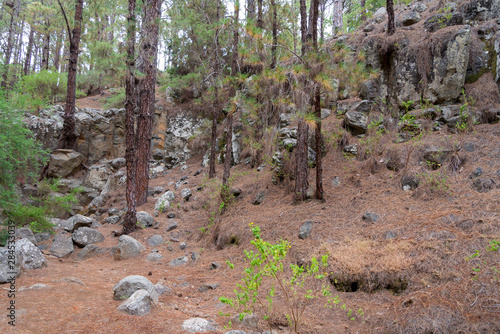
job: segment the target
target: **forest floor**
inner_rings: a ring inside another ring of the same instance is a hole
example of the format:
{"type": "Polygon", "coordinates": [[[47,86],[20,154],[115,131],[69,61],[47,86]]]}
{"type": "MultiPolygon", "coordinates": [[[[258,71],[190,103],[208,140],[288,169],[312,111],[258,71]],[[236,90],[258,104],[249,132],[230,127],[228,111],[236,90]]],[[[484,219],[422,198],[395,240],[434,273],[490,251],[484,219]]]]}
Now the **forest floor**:
{"type": "MultiPolygon", "coordinates": [[[[139,257],[117,262],[109,252],[83,261],[77,257],[78,250],[63,259],[54,258],[44,251],[49,264],[46,268],[26,271],[16,281],[17,289],[43,283],[49,287],[19,291],[16,295],[16,326],[14,331],[4,320],[0,324],[0,333],[183,333],[182,322],[197,316],[214,322],[217,330],[208,333],[225,333],[228,319],[219,312],[237,314],[218,300],[220,296],[232,297],[247,265],[243,251],[252,249],[250,223],[261,227],[263,240],[274,242],[285,239],[291,244],[286,263],[306,263],[313,256],[329,255],[329,270],[340,291],[332,290],[350,310],[365,312],[350,321],[346,309],[324,307],[325,300],[315,300],[300,304],[304,309],[301,333],[444,333],[470,332],[500,333],[500,276],[491,267],[500,268],[500,252],[487,252],[488,242],[500,238],[500,125],[476,125],[472,133],[457,135],[443,131],[427,133],[418,143],[393,144],[394,134],[390,132],[381,139],[380,146],[398,153],[403,161],[411,153],[404,171],[391,171],[382,164],[385,154],[362,161],[346,156],[329,141],[330,148],[324,159],[324,176],[325,202],[314,200],[293,205],[292,181],[272,184],[273,172],[268,163],[261,172],[244,165],[232,167],[232,186],[241,188],[241,194],[221,216],[217,214],[219,202],[218,183],[207,179],[208,169],[200,167],[202,156],[196,156],[188,161],[186,170],[177,167],[150,181],[150,187],[161,186],[174,191],[174,185],[181,177],[188,176],[187,183],[174,192],[176,196],[171,208],[157,217],[159,228],[140,229],[130,235],[147,247],[139,257]],[[160,296],[158,306],[148,315],[140,317],[128,315],[116,309],[121,302],[113,299],[113,286],[128,275],[143,275],[153,283],[162,282],[172,290],[160,296]],[[458,172],[452,172],[444,166],[437,170],[430,170],[419,162],[424,149],[431,146],[447,149],[457,144],[471,143],[472,153],[463,149],[458,154],[467,161],[458,172]],[[488,192],[480,193],[471,187],[474,181],[470,176],[478,167],[483,168],[481,178],[490,178],[496,186],[488,192]],[[421,185],[414,191],[403,191],[401,185],[402,173],[420,173],[421,185]],[[169,267],[170,260],[183,256],[190,256],[194,251],[202,256],[179,267],[169,267]],[[299,229],[307,219],[315,222],[309,237],[303,240],[298,238],[299,229]],[[154,234],[161,234],[168,242],[156,247],[151,247],[146,240],[154,234]],[[154,248],[162,255],[163,259],[156,263],[145,262],[145,257],[154,248]],[[187,203],[180,199],[180,190],[188,186],[194,194],[187,203]],[[221,284],[217,289],[199,292],[199,286],[212,283],[221,284]],[[380,218],[372,223],[361,218],[369,211],[380,218]],[[261,191],[265,194],[260,206],[251,203],[261,191]],[[167,227],[172,220],[178,221],[179,228],[167,232],[167,227]],[[465,260],[478,249],[480,255],[471,261],[465,260]],[[187,243],[183,251],[173,239],[187,243]],[[211,271],[212,262],[221,266],[211,271]],[[481,269],[477,274],[473,271],[480,263],[481,269]],[[235,264],[231,270],[225,260],[235,264]],[[175,219],[166,218],[173,211],[175,219]],[[193,176],[200,169],[204,172],[193,176]]],[[[292,333],[284,315],[288,311],[278,293],[270,321],[277,333],[292,333]]],[[[116,225],[104,225],[98,229],[107,239],[97,246],[112,247],[119,243],[112,231],[121,228],[116,225]]],[[[126,206],[124,186],[112,194],[104,208],[122,208],[126,206]]],[[[340,121],[333,115],[324,120],[323,127],[327,132],[338,128],[340,121]]],[[[153,214],[156,195],[137,210],[153,214]]],[[[251,328],[233,323],[233,327],[252,332],[251,328]]],[[[0,305],[6,305],[6,292],[0,295],[0,305]]],[[[311,168],[309,180],[312,186],[316,175],[311,168]]],[[[217,178],[222,177],[222,165],[217,165],[217,178]]]]}

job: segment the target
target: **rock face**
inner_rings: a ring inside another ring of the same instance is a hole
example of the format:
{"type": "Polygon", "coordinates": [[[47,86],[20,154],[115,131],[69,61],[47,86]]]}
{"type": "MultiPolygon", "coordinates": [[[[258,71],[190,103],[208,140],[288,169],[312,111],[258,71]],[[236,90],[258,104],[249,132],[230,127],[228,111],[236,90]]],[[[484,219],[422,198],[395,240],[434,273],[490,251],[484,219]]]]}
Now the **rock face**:
{"type": "Polygon", "coordinates": [[[122,235],[119,239],[119,242],[114,252],[114,256],[115,260],[123,260],[134,257],[139,256],[141,252],[145,250],[145,247],[138,241],[131,237],[126,235],[122,235]]]}
{"type": "Polygon", "coordinates": [[[216,329],[212,324],[211,322],[205,319],[201,318],[192,318],[183,322],[182,329],[188,332],[193,333],[211,331],[216,330],[216,329]]]}
{"type": "Polygon", "coordinates": [[[147,290],[141,289],[135,292],[125,301],[119,305],[117,309],[125,312],[131,315],[143,316],[150,313],[153,303],[153,301],[147,290]]]}
{"type": "Polygon", "coordinates": [[[104,237],[102,233],[94,229],[87,227],[82,227],[75,231],[72,235],[72,240],[73,238],[74,243],[80,247],[84,247],[90,244],[95,244],[104,241],[104,237]]]}
{"type": "Polygon", "coordinates": [[[163,148],[159,142],[157,146],[153,142],[152,155],[157,160],[164,160],[165,164],[170,168],[183,163],[190,157],[190,151],[187,145],[188,139],[196,133],[200,125],[200,121],[186,115],[182,115],[182,114],[168,120],[166,130],[164,134],[165,138],[163,148]]]}
{"type": "Polygon", "coordinates": [[[50,156],[49,164],[47,172],[47,176],[58,178],[65,177],[71,174],[79,168],[81,164],[84,160],[84,156],[76,151],[65,149],[58,149],[53,152],[50,156]]]}
{"type": "Polygon", "coordinates": [[[79,214],[76,215],[66,220],[61,221],[56,225],[58,225],[66,231],[71,233],[82,227],[89,227],[93,224],[93,219],[79,214]]]}
{"type": "Polygon", "coordinates": [[[16,238],[26,238],[36,245],[37,243],[37,241],[34,234],[33,233],[29,228],[18,228],[17,230],[16,228],[15,234],[16,238]]]}
{"type": "Polygon", "coordinates": [[[9,260],[14,260],[9,258],[9,252],[7,248],[3,247],[0,250],[0,284],[6,283],[13,278],[19,277],[22,271],[21,263],[22,257],[19,252],[15,252],[14,255],[15,263],[13,267],[9,264],[9,260]]]}
{"type": "Polygon", "coordinates": [[[50,249],[50,253],[55,256],[61,258],[73,252],[74,248],[73,243],[73,241],[70,235],[65,233],[61,233],[56,235],[55,235],[53,243],[50,249]]]}
{"type": "Polygon", "coordinates": [[[122,300],[130,297],[137,291],[142,289],[146,291],[151,297],[154,302],[158,302],[158,293],[154,285],[146,278],[142,276],[138,275],[131,275],[126,277],[116,284],[113,289],[114,293],[114,300],[122,300]]]}
{"type": "Polygon", "coordinates": [[[21,264],[23,268],[28,269],[36,269],[48,266],[47,265],[47,262],[44,256],[40,250],[32,242],[25,238],[18,240],[15,244],[16,253],[19,253],[21,256],[21,264]]]}

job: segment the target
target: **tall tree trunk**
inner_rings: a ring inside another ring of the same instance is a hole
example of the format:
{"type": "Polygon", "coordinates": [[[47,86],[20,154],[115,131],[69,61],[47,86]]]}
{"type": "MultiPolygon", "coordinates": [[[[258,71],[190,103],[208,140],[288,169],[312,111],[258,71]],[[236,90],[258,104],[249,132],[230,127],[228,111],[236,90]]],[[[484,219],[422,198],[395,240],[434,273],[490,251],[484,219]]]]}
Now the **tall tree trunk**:
{"type": "Polygon", "coordinates": [[[253,21],[255,18],[255,0],[247,0],[247,19],[253,21]]]}
{"type": "Polygon", "coordinates": [[[58,0],[64,16],[66,20],[70,44],[70,52],[68,66],[67,95],[65,109],[63,131],[59,141],[58,148],[76,149],[76,142],[78,134],[76,132],[75,114],[76,94],[76,80],[77,68],[82,21],[83,9],[83,0],[76,0],[75,8],[74,26],[72,32],[70,29],[65,12],[60,0],[58,0]]]}
{"type": "Polygon", "coordinates": [[[33,63],[32,68],[32,72],[36,72],[36,70],[38,62],[39,48],[37,44],[35,44],[34,55],[33,63]]]}
{"type": "Polygon", "coordinates": [[[55,71],[59,72],[60,63],[59,65],[61,55],[61,51],[63,39],[64,31],[63,31],[58,34],[55,48],[55,52],[54,65],[55,71]]]}
{"type": "Polygon", "coordinates": [[[158,37],[159,31],[159,19],[161,7],[161,0],[146,0],[145,7],[144,20],[141,33],[142,45],[141,44],[142,62],[142,70],[144,77],[141,81],[140,96],[140,109],[138,121],[137,136],[137,147],[139,153],[137,157],[137,205],[139,206],[147,202],[147,197],[149,181],[149,165],[151,146],[151,141],[155,101],[155,94],[157,67],[158,37]]]}
{"type": "Polygon", "coordinates": [[[129,0],[128,4],[127,31],[127,58],[126,63],[127,67],[126,86],[126,99],[125,103],[126,113],[126,121],[125,125],[126,131],[126,150],[125,154],[127,175],[126,186],[126,191],[127,211],[123,223],[123,233],[129,234],[135,230],[137,221],[136,214],[137,199],[136,194],[136,142],[135,119],[135,46],[136,31],[135,12],[136,0],[129,0]]]}
{"type": "Polygon", "coordinates": [[[239,0],[236,0],[234,8],[235,8],[234,19],[233,45],[233,53],[232,58],[231,75],[235,76],[238,70],[238,54],[239,32],[239,0]]]}
{"type": "Polygon", "coordinates": [[[8,85],[8,81],[10,60],[12,52],[14,45],[14,35],[15,33],[14,24],[19,14],[19,6],[17,2],[10,3],[6,3],[5,5],[11,7],[11,15],[8,32],[7,41],[7,46],[5,50],[4,66],[3,71],[3,75],[1,87],[4,89],[6,89],[8,85]]]}
{"type": "MultiPolygon", "coordinates": [[[[40,66],[42,70],[48,70],[49,66],[49,62],[50,42],[50,32],[49,34],[48,30],[44,36],[43,41],[42,55],[41,64],[40,66]]],[[[47,23],[47,30],[50,26],[50,23],[47,23]]]]}
{"type": "Polygon", "coordinates": [[[394,18],[395,20],[394,9],[394,1],[392,0],[387,0],[386,4],[387,10],[388,20],[388,24],[387,33],[389,36],[394,34],[395,30],[395,25],[394,18]]]}
{"type": "Polygon", "coordinates": [[[301,39],[302,47],[301,49],[302,55],[305,55],[307,51],[307,17],[306,0],[300,0],[300,7],[301,27],[301,39]]]}
{"type": "Polygon", "coordinates": [[[295,182],[295,201],[301,201],[305,200],[307,196],[308,184],[308,149],[307,145],[308,131],[308,126],[304,119],[301,117],[298,122],[297,139],[296,155],[295,182]]]}
{"type": "Polygon", "coordinates": [[[366,0],[361,0],[360,3],[361,9],[362,7],[361,16],[361,20],[363,23],[366,19],[366,10],[365,5],[366,7],[366,0]]]}
{"type": "Polygon", "coordinates": [[[320,40],[322,44],[324,41],[324,17],[326,6],[326,0],[321,0],[321,11],[320,9],[321,14],[320,19],[321,31],[321,35],[320,40]]]}
{"type": "Polygon", "coordinates": [[[336,35],[342,30],[343,26],[343,0],[334,0],[333,5],[333,34],[336,35]]]}
{"type": "Polygon", "coordinates": [[[276,66],[277,56],[277,43],[278,45],[277,36],[277,11],[276,4],[275,0],[271,0],[272,14],[273,15],[272,20],[272,30],[273,44],[271,48],[272,57],[271,66],[269,67],[273,68],[276,66]]]}
{"type": "MultiPolygon", "coordinates": [[[[30,31],[26,55],[24,66],[24,72],[23,70],[24,75],[28,75],[29,73],[31,61],[33,50],[34,36],[35,30],[32,25],[30,29],[30,31]]],[[[33,17],[33,22],[35,19],[35,14],[33,17]]]]}
{"type": "Polygon", "coordinates": [[[257,27],[261,29],[263,29],[263,0],[256,0],[258,1],[257,18],[257,27]]]}
{"type": "MultiPolygon", "coordinates": [[[[221,193],[221,197],[224,203],[228,203],[230,196],[230,191],[228,183],[229,181],[231,165],[232,165],[232,143],[233,121],[233,111],[229,112],[226,120],[227,124],[226,131],[226,148],[224,164],[223,180],[222,185],[221,193]]],[[[236,106],[233,107],[236,108],[236,106]]]]}
{"type": "Polygon", "coordinates": [[[217,80],[219,69],[219,30],[220,8],[220,0],[217,0],[217,10],[216,14],[217,26],[215,33],[215,43],[214,50],[215,54],[214,59],[214,64],[213,66],[215,74],[214,75],[214,91],[215,98],[214,98],[212,118],[211,139],[210,153],[209,166],[209,178],[213,178],[215,175],[216,144],[217,130],[217,120],[219,104],[219,94],[217,80]]]}

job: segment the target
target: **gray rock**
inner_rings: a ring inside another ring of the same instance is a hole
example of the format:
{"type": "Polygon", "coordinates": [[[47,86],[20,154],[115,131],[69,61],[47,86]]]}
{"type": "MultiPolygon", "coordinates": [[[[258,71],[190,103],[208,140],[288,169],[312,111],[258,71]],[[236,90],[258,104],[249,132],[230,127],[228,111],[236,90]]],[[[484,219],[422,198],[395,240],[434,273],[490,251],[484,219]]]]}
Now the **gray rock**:
{"type": "Polygon", "coordinates": [[[468,152],[473,152],[475,151],[475,147],[474,143],[470,142],[465,142],[463,145],[464,150],[468,152]]]}
{"type": "Polygon", "coordinates": [[[299,230],[299,237],[300,239],[304,239],[308,238],[311,232],[314,222],[309,220],[303,223],[299,230]]]}
{"type": "Polygon", "coordinates": [[[47,265],[47,261],[42,253],[32,242],[25,238],[15,241],[15,251],[20,254],[21,260],[21,264],[24,269],[36,269],[48,266],[47,265]]]}
{"type": "Polygon", "coordinates": [[[171,212],[167,215],[167,218],[172,219],[176,217],[175,213],[171,212]]]}
{"type": "Polygon", "coordinates": [[[157,253],[151,253],[147,255],[146,260],[147,262],[151,262],[152,263],[160,261],[164,257],[161,254],[157,253]]]}
{"type": "Polygon", "coordinates": [[[165,189],[165,188],[161,186],[158,186],[153,188],[149,190],[148,189],[148,194],[151,196],[157,195],[163,193],[165,189]]]}
{"type": "Polygon", "coordinates": [[[90,244],[95,244],[104,241],[105,239],[102,233],[94,229],[87,227],[82,227],[77,230],[72,234],[72,238],[75,244],[82,248],[90,244]]]}
{"type": "Polygon", "coordinates": [[[332,181],[332,186],[339,186],[340,184],[340,178],[337,176],[335,176],[332,181]]]}
{"type": "Polygon", "coordinates": [[[28,228],[17,228],[15,234],[16,239],[26,238],[36,245],[37,243],[37,241],[32,231],[28,228]]]}
{"type": "Polygon", "coordinates": [[[407,175],[405,176],[403,176],[401,182],[402,188],[404,191],[408,191],[416,189],[418,187],[419,183],[420,182],[418,177],[417,176],[407,175]]]}
{"type": "Polygon", "coordinates": [[[114,252],[114,256],[115,260],[123,260],[134,257],[139,256],[141,252],[145,250],[145,247],[138,241],[131,237],[127,235],[123,235],[119,237],[119,242],[114,252]]]}
{"type": "Polygon", "coordinates": [[[88,207],[89,213],[94,213],[101,209],[104,204],[104,199],[102,195],[95,197],[90,203],[88,207]]]}
{"type": "Polygon", "coordinates": [[[198,289],[199,292],[205,292],[209,290],[213,290],[217,289],[220,285],[220,283],[212,283],[208,284],[202,284],[198,289]]]}
{"type": "Polygon", "coordinates": [[[50,253],[55,256],[59,258],[61,258],[73,252],[74,250],[73,241],[71,235],[64,233],[60,233],[55,235],[53,243],[50,249],[50,253]]]}
{"type": "Polygon", "coordinates": [[[121,168],[126,166],[126,159],[122,157],[114,159],[111,162],[110,160],[110,165],[116,170],[120,169],[121,168]]]}
{"type": "Polygon", "coordinates": [[[241,316],[237,315],[231,318],[232,323],[237,324],[241,326],[252,328],[254,329],[258,329],[258,324],[259,320],[257,316],[253,314],[245,314],[243,318],[240,321],[240,317],[241,316]]]}
{"type": "Polygon", "coordinates": [[[452,150],[442,148],[438,148],[433,146],[425,149],[423,156],[424,161],[433,169],[437,169],[441,167],[445,162],[448,157],[452,152],[452,150]]]}
{"type": "Polygon", "coordinates": [[[417,2],[413,7],[413,10],[419,13],[425,12],[424,11],[428,8],[425,4],[421,2],[417,2]]]}
{"type": "Polygon", "coordinates": [[[464,18],[462,13],[454,13],[450,16],[446,14],[437,14],[429,17],[424,23],[424,28],[430,32],[434,32],[440,29],[444,28],[448,26],[461,25],[463,24],[463,20],[464,18]]]}
{"type": "Polygon", "coordinates": [[[181,196],[185,201],[189,201],[189,200],[192,195],[192,193],[190,189],[188,188],[186,188],[181,190],[181,196]]]}
{"type": "Polygon", "coordinates": [[[111,216],[105,219],[104,222],[108,224],[116,224],[120,221],[121,217],[117,215],[113,215],[115,216],[111,216]]]}
{"type": "Polygon", "coordinates": [[[90,244],[86,246],[78,253],[78,257],[82,260],[85,260],[91,257],[108,252],[111,249],[107,248],[100,247],[94,244],[90,244]]]}
{"type": "Polygon", "coordinates": [[[343,149],[344,152],[352,155],[356,156],[358,151],[357,148],[357,144],[352,144],[354,145],[346,145],[343,149]]]}
{"type": "Polygon", "coordinates": [[[367,130],[367,125],[368,117],[363,113],[351,110],[346,113],[345,121],[348,129],[353,135],[357,135],[365,133],[367,130]]]}
{"type": "Polygon", "coordinates": [[[57,178],[61,178],[70,175],[78,169],[81,165],[84,160],[84,156],[76,151],[67,149],[57,149],[51,154],[47,171],[47,175],[51,177],[57,178]]]}
{"type": "Polygon", "coordinates": [[[125,170],[121,170],[111,175],[104,180],[105,184],[101,192],[101,195],[107,195],[118,188],[126,183],[126,172],[125,170]]]}
{"type": "Polygon", "coordinates": [[[171,193],[171,191],[168,191],[168,192],[162,195],[157,201],[155,205],[155,210],[156,210],[162,213],[169,209],[171,204],[170,203],[169,198],[172,196],[168,193],[171,193]]]}
{"type": "Polygon", "coordinates": [[[144,211],[138,211],[136,215],[137,219],[137,223],[145,227],[150,227],[154,225],[154,218],[148,213],[144,211]]]}
{"type": "Polygon", "coordinates": [[[148,240],[148,244],[153,247],[159,246],[160,245],[164,243],[164,238],[160,235],[152,235],[148,240]]]}
{"type": "Polygon", "coordinates": [[[215,270],[219,268],[220,264],[215,262],[212,262],[210,268],[210,270],[215,270]]]}
{"type": "Polygon", "coordinates": [[[155,286],[157,293],[158,291],[159,296],[164,295],[162,294],[173,292],[173,290],[166,286],[161,282],[158,282],[155,286]]]}
{"type": "Polygon", "coordinates": [[[231,195],[235,198],[239,197],[242,193],[242,190],[240,188],[236,187],[232,187],[230,190],[231,195]]]}
{"type": "Polygon", "coordinates": [[[131,315],[143,316],[150,313],[153,303],[153,301],[147,290],[141,289],[135,292],[125,301],[119,305],[117,309],[125,312],[131,315]]]}
{"type": "Polygon", "coordinates": [[[321,119],[323,119],[328,118],[331,114],[331,110],[329,109],[322,108],[321,111],[321,119]]]}
{"type": "Polygon", "coordinates": [[[370,222],[375,222],[379,219],[379,215],[375,214],[377,213],[367,212],[362,217],[363,221],[370,222]]]}
{"type": "Polygon", "coordinates": [[[84,181],[83,185],[87,187],[99,190],[103,190],[105,186],[107,181],[112,174],[114,174],[110,166],[106,164],[98,165],[91,166],[88,172],[84,181]]]}
{"type": "Polygon", "coordinates": [[[180,257],[175,259],[172,259],[169,263],[170,266],[175,267],[181,266],[186,264],[188,261],[188,259],[185,255],[184,257],[180,257]]]}
{"type": "Polygon", "coordinates": [[[192,318],[183,322],[182,327],[182,329],[188,332],[193,333],[211,331],[217,330],[216,329],[212,324],[212,322],[202,318],[192,318]]]}
{"type": "Polygon", "coordinates": [[[363,30],[363,32],[370,32],[374,30],[375,29],[375,25],[373,24],[369,24],[365,26],[363,30]]]}
{"type": "Polygon", "coordinates": [[[416,11],[412,11],[404,16],[403,18],[403,22],[402,22],[404,26],[410,26],[419,22],[421,18],[420,17],[419,13],[416,11]]]}
{"type": "Polygon", "coordinates": [[[145,277],[138,275],[131,275],[124,278],[114,286],[113,290],[114,292],[114,300],[122,300],[130,297],[137,291],[142,289],[146,291],[151,297],[155,304],[158,300],[158,293],[154,285],[145,277]]]}
{"type": "Polygon", "coordinates": [[[195,251],[196,252],[192,252],[191,255],[191,259],[195,262],[201,257],[200,253],[195,251]]]}
{"type": "Polygon", "coordinates": [[[491,191],[495,186],[495,182],[493,179],[489,178],[478,178],[473,182],[472,187],[474,189],[480,193],[485,193],[491,191]]]}
{"type": "Polygon", "coordinates": [[[477,167],[471,175],[470,178],[476,178],[482,175],[483,173],[483,171],[481,167],[477,167]]]}
{"type": "Polygon", "coordinates": [[[384,235],[384,239],[392,239],[396,238],[397,235],[396,234],[394,231],[386,231],[384,235]]]}
{"type": "Polygon", "coordinates": [[[170,231],[171,231],[177,228],[178,227],[178,223],[176,221],[172,221],[168,226],[166,230],[167,232],[170,231]]]}
{"type": "Polygon", "coordinates": [[[186,248],[187,248],[187,244],[185,242],[181,242],[179,246],[180,249],[183,250],[186,248]]]}
{"type": "Polygon", "coordinates": [[[22,261],[22,257],[21,253],[17,252],[14,253],[14,258],[9,258],[9,251],[5,246],[0,249],[0,284],[3,284],[13,280],[21,275],[22,271],[21,263],[22,261]],[[14,264],[10,261],[14,260],[14,264]]]}
{"type": "Polygon", "coordinates": [[[40,233],[36,233],[34,236],[38,244],[42,242],[50,239],[52,235],[51,234],[51,233],[46,232],[42,232],[40,233]]]}
{"type": "Polygon", "coordinates": [[[260,191],[255,197],[252,202],[253,205],[260,205],[263,201],[265,197],[265,191],[260,191]]]}
{"type": "Polygon", "coordinates": [[[93,220],[92,218],[78,214],[66,220],[61,221],[56,224],[61,227],[66,231],[72,233],[78,229],[82,227],[88,227],[92,226],[93,220]]]}
{"type": "Polygon", "coordinates": [[[111,208],[108,210],[108,214],[111,216],[118,215],[120,214],[120,210],[116,208],[111,208]]]}
{"type": "Polygon", "coordinates": [[[366,100],[375,100],[379,95],[380,83],[378,79],[370,79],[365,81],[360,84],[360,97],[366,100]]]}

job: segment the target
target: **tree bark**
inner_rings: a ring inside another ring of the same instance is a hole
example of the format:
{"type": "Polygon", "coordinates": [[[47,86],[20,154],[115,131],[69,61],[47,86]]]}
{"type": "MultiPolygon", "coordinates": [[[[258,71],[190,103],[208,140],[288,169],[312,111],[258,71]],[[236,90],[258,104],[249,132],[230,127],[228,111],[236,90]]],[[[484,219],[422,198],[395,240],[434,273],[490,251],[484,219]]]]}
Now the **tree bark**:
{"type": "Polygon", "coordinates": [[[58,34],[56,43],[55,50],[54,65],[55,71],[59,72],[61,52],[62,44],[63,43],[64,31],[63,31],[58,34]]]}
{"type": "MultiPolygon", "coordinates": [[[[216,144],[217,130],[217,120],[219,104],[219,94],[217,80],[219,69],[219,37],[219,29],[217,24],[214,41],[215,41],[214,52],[215,53],[213,66],[214,72],[214,93],[215,97],[214,97],[212,117],[211,140],[210,152],[209,167],[209,178],[213,178],[215,175],[216,144]]],[[[219,23],[220,15],[220,0],[217,0],[217,6],[216,19],[219,23]]]]}
{"type": "Polygon", "coordinates": [[[127,67],[126,86],[126,99],[125,103],[126,115],[126,121],[125,125],[126,131],[126,152],[125,152],[127,176],[126,185],[126,191],[127,211],[123,223],[123,234],[129,234],[135,230],[137,221],[136,214],[137,199],[136,196],[136,148],[135,113],[135,74],[134,70],[135,64],[135,45],[136,29],[135,14],[136,0],[129,0],[128,4],[127,31],[127,58],[126,63],[127,67]]]}
{"type": "Polygon", "coordinates": [[[14,24],[19,14],[19,6],[17,2],[11,3],[11,15],[8,32],[7,41],[7,46],[5,50],[4,66],[3,71],[3,75],[1,87],[4,89],[6,89],[8,85],[8,81],[10,60],[12,52],[14,45],[14,24]]]}
{"type": "Polygon", "coordinates": [[[258,2],[257,19],[257,27],[261,29],[263,29],[263,0],[257,0],[258,2]]]}
{"type": "Polygon", "coordinates": [[[301,40],[302,46],[301,51],[303,56],[306,54],[307,50],[307,15],[306,4],[306,0],[300,0],[300,7],[301,27],[301,40]]]}
{"type": "Polygon", "coordinates": [[[224,203],[228,203],[230,196],[230,190],[228,184],[230,175],[230,171],[232,163],[232,143],[233,121],[233,111],[230,111],[226,119],[227,123],[226,132],[226,148],[224,164],[223,180],[222,185],[221,193],[221,197],[224,203]]]}
{"type": "MultiPolygon", "coordinates": [[[[41,70],[48,70],[49,66],[49,62],[50,42],[50,36],[49,32],[46,32],[43,39],[42,56],[41,62],[40,66],[41,70]]],[[[47,23],[47,30],[50,26],[50,23],[47,23]]]]}
{"type": "Polygon", "coordinates": [[[342,30],[343,26],[343,0],[334,0],[333,5],[333,34],[335,35],[342,30]]]}
{"type": "MultiPolygon", "coordinates": [[[[33,51],[34,36],[35,30],[32,25],[31,25],[26,55],[24,66],[24,72],[23,70],[24,75],[28,75],[30,70],[31,59],[33,51]]],[[[34,14],[33,21],[35,20],[35,16],[34,14]]]]}
{"type": "Polygon", "coordinates": [[[272,14],[273,15],[272,20],[272,31],[273,43],[271,47],[272,59],[270,68],[274,68],[276,66],[277,56],[277,43],[278,45],[277,36],[277,11],[276,4],[275,0],[271,0],[272,14]]]}
{"type": "Polygon", "coordinates": [[[253,21],[255,18],[255,0],[247,0],[247,19],[253,21]]]}
{"type": "Polygon", "coordinates": [[[83,0],[76,0],[75,9],[74,26],[71,32],[64,9],[60,1],[58,0],[64,16],[66,20],[70,44],[70,52],[68,66],[67,95],[65,109],[63,131],[57,148],[76,149],[76,142],[77,138],[75,118],[76,90],[76,80],[77,68],[82,21],[83,9],[83,0]]]}
{"type": "Polygon", "coordinates": [[[233,21],[234,26],[233,43],[233,53],[232,57],[231,76],[235,76],[238,70],[238,54],[239,32],[239,0],[236,0],[234,8],[235,8],[234,19],[234,23],[233,21]]]}
{"type": "Polygon", "coordinates": [[[316,84],[314,104],[315,114],[316,118],[317,118],[315,131],[316,151],[316,198],[320,200],[324,200],[324,193],[322,181],[322,170],[323,172],[322,163],[322,148],[323,140],[321,132],[322,123],[321,120],[320,93],[320,88],[319,84],[316,84]]]}
{"type": "Polygon", "coordinates": [[[387,0],[386,6],[387,8],[388,20],[388,24],[387,33],[389,36],[394,34],[395,30],[395,25],[394,18],[395,20],[394,9],[394,1],[392,0],[387,0]]]}
{"type": "Polygon", "coordinates": [[[139,153],[137,157],[137,205],[139,206],[146,203],[149,183],[149,166],[155,99],[155,94],[157,67],[158,35],[159,33],[159,18],[161,6],[161,0],[147,0],[145,3],[145,9],[144,20],[142,28],[142,43],[141,48],[143,69],[144,77],[141,81],[140,96],[140,111],[138,120],[137,137],[137,147],[139,153]]]}
{"type": "Polygon", "coordinates": [[[297,137],[296,157],[295,180],[295,201],[299,202],[305,200],[307,196],[308,184],[308,149],[307,145],[308,131],[308,126],[303,118],[299,118],[298,124],[297,137]]]}

